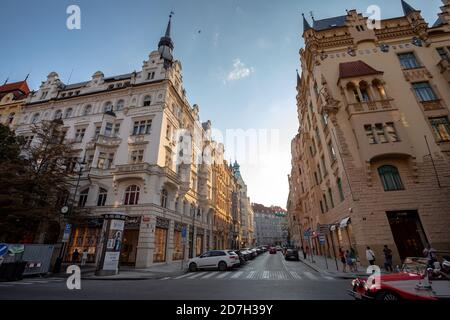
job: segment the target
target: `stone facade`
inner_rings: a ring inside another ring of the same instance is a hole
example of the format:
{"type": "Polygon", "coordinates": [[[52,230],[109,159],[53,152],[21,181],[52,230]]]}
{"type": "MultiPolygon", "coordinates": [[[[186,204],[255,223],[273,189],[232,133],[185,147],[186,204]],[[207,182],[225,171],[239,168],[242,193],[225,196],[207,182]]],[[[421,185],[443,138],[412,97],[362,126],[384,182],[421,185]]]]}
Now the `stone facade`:
{"type": "Polygon", "coordinates": [[[271,208],[260,204],[254,203],[252,206],[254,213],[255,239],[256,245],[286,245],[288,241],[288,235],[286,226],[287,224],[287,211],[281,208],[272,206],[271,208]]]}
{"type": "Polygon", "coordinates": [[[290,190],[288,204],[290,232],[294,243],[307,246],[304,236],[305,231],[312,231],[312,246],[321,254],[335,255],[339,247],[346,249],[353,247],[358,251],[361,264],[368,265],[364,254],[366,246],[370,246],[381,262],[383,245],[387,245],[394,251],[394,263],[398,265],[405,256],[422,255],[422,249],[429,243],[438,250],[448,250],[450,246],[450,138],[449,110],[450,106],[449,73],[450,41],[450,1],[444,0],[439,18],[433,26],[428,26],[418,11],[402,1],[404,15],[397,18],[382,20],[380,29],[371,29],[367,18],[352,9],[340,17],[314,21],[312,27],[304,17],[304,31],[305,47],[300,51],[302,72],[298,77],[297,100],[300,127],[297,135],[292,141],[292,170],[289,178],[290,190]],[[327,236],[325,245],[321,245],[316,237],[320,228],[327,236]]]}

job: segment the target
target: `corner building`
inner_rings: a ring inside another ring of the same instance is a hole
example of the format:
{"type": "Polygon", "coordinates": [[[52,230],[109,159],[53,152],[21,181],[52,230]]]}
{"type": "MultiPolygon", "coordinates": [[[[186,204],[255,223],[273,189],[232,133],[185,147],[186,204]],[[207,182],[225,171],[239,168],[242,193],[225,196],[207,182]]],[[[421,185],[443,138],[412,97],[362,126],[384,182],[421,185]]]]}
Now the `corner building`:
{"type": "Polygon", "coordinates": [[[290,232],[297,245],[303,244],[305,231],[311,231],[313,245],[319,254],[336,255],[339,247],[356,249],[362,265],[367,265],[365,249],[368,245],[376,252],[378,264],[383,262],[383,245],[387,245],[394,251],[394,263],[399,264],[407,256],[422,256],[422,250],[429,243],[438,250],[448,250],[450,246],[450,126],[449,118],[450,98],[450,1],[444,0],[437,21],[430,26],[422,17],[420,12],[404,1],[399,2],[404,12],[400,17],[382,20],[380,28],[372,28],[371,21],[355,10],[348,11],[345,15],[315,21],[311,24],[303,17],[305,47],[300,50],[301,76],[297,76],[299,132],[292,142],[292,171],[289,177],[290,190],[288,204],[290,232]],[[321,245],[317,238],[319,230],[327,234],[325,245],[321,245]]]}
{"type": "MultiPolygon", "coordinates": [[[[89,262],[94,262],[101,233],[102,213],[123,212],[131,217],[126,222],[120,260],[121,264],[133,265],[142,268],[158,263],[181,261],[210,249],[216,245],[212,226],[224,216],[223,224],[228,223],[227,214],[218,210],[217,196],[212,193],[217,189],[213,175],[221,165],[227,172],[228,166],[223,160],[223,147],[210,139],[211,122],[200,123],[198,106],[189,104],[184,90],[181,63],[173,58],[174,45],[171,36],[172,24],[169,20],[165,34],[158,43],[158,50],[153,51],[143,63],[141,70],[127,74],[107,77],[100,71],[94,73],[91,79],[85,82],[67,85],[62,82],[56,72],[51,72],[37,91],[30,93],[16,131],[17,135],[30,136],[32,125],[56,119],[62,119],[67,141],[74,147],[73,162],[68,164],[68,170],[73,172],[73,189],[69,198],[75,195],[75,205],[86,210],[89,221],[74,228],[66,253],[66,260],[76,248],[81,252],[87,249],[89,253],[89,262]],[[186,147],[180,147],[185,142],[177,133],[182,129],[190,140],[186,147]],[[209,162],[202,161],[207,148],[216,168],[209,162]],[[75,189],[80,166],[82,166],[79,187],[75,189]],[[186,239],[182,236],[186,229],[186,239]]],[[[231,202],[230,196],[224,195],[223,203],[231,202]]]]}

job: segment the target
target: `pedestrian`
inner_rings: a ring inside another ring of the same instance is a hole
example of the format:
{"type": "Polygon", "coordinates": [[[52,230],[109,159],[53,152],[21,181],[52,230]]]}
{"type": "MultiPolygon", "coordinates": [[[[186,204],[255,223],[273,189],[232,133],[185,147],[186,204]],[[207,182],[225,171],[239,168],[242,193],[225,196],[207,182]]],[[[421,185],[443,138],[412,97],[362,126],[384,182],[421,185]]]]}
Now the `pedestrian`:
{"type": "Polygon", "coordinates": [[[303,254],[304,260],[308,259],[307,258],[307,255],[305,250],[303,246],[301,246],[301,250],[303,254]]]}
{"type": "Polygon", "coordinates": [[[385,245],[383,251],[385,259],[384,266],[385,270],[389,272],[393,272],[392,261],[393,256],[392,255],[392,250],[387,247],[389,246],[385,245]]]}
{"type": "Polygon", "coordinates": [[[344,250],[343,252],[342,248],[339,248],[339,256],[341,261],[343,265],[343,272],[346,272],[346,260],[344,250]]]}
{"type": "Polygon", "coordinates": [[[351,255],[351,252],[348,250],[346,250],[345,254],[345,258],[346,264],[348,267],[349,271],[353,271],[353,259],[351,255]]]}
{"type": "Polygon", "coordinates": [[[357,261],[356,250],[352,247],[350,247],[350,256],[352,261],[352,265],[351,267],[352,271],[356,272],[357,270],[357,261]]]}
{"type": "Polygon", "coordinates": [[[366,257],[370,265],[373,266],[375,263],[375,254],[372,249],[368,246],[367,245],[366,252],[366,257]]]}
{"type": "Polygon", "coordinates": [[[426,249],[423,250],[424,257],[425,256],[428,260],[427,259],[428,264],[428,267],[433,268],[434,268],[434,263],[437,262],[437,252],[433,247],[432,249],[431,244],[428,244],[426,249]]]}
{"type": "Polygon", "coordinates": [[[77,250],[76,248],[72,254],[72,261],[73,263],[77,263],[78,261],[79,255],[78,248],[77,250]]]}
{"type": "Polygon", "coordinates": [[[88,250],[86,249],[82,252],[81,265],[82,266],[84,266],[86,264],[88,257],[88,250]]]}
{"type": "Polygon", "coordinates": [[[307,256],[310,256],[310,249],[308,245],[306,248],[306,252],[307,256]]]}

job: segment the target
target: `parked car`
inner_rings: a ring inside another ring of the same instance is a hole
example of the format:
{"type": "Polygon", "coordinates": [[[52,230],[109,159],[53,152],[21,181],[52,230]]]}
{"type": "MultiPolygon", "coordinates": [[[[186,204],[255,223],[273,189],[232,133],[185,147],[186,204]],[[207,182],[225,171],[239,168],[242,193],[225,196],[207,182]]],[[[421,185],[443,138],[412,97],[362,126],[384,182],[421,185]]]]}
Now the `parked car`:
{"type": "Polygon", "coordinates": [[[240,262],[240,266],[244,265],[246,262],[247,261],[242,251],[240,250],[234,250],[234,251],[239,257],[240,262]]]}
{"type": "Polygon", "coordinates": [[[276,250],[279,251],[283,250],[282,249],[281,246],[277,245],[279,246],[276,246],[276,250]]]}
{"type": "Polygon", "coordinates": [[[299,258],[298,251],[293,249],[286,249],[285,256],[285,260],[293,260],[297,261],[301,260],[299,258]]]}
{"type": "Polygon", "coordinates": [[[221,271],[225,271],[236,266],[240,264],[239,256],[233,251],[229,250],[212,250],[204,253],[198,257],[189,259],[188,264],[189,271],[194,272],[199,269],[218,269],[221,271]]]}
{"type": "Polygon", "coordinates": [[[258,256],[257,250],[255,248],[251,248],[249,249],[252,254],[252,257],[255,258],[258,256]]]}
{"type": "Polygon", "coordinates": [[[255,258],[255,256],[256,256],[252,250],[253,249],[247,248],[243,248],[245,249],[241,249],[246,252],[247,258],[247,260],[251,260],[255,258]]]}
{"type": "Polygon", "coordinates": [[[274,247],[272,247],[269,249],[269,253],[272,254],[277,254],[277,249],[274,247]]]}
{"type": "Polygon", "coordinates": [[[247,249],[241,249],[240,251],[244,257],[245,260],[247,261],[252,259],[252,253],[247,249]]]}
{"type": "Polygon", "coordinates": [[[263,253],[263,251],[260,247],[256,247],[258,248],[255,248],[257,252],[258,256],[259,255],[263,253]]]}
{"type": "Polygon", "coordinates": [[[352,281],[352,290],[348,290],[350,295],[359,300],[382,300],[386,301],[407,300],[446,300],[450,299],[450,281],[445,277],[440,276],[440,268],[427,268],[427,258],[412,258],[406,258],[402,269],[398,272],[387,274],[381,274],[378,282],[374,276],[367,279],[357,278],[352,281]]]}

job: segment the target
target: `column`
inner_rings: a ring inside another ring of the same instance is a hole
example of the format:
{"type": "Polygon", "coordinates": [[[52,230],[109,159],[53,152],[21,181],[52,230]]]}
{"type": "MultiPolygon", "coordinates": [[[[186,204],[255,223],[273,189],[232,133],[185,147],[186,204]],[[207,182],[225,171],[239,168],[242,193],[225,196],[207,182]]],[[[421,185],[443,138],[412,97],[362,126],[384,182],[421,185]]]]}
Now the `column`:
{"type": "Polygon", "coordinates": [[[137,250],[136,261],[136,268],[145,268],[151,266],[153,263],[154,243],[155,239],[154,236],[156,220],[155,217],[143,216],[141,221],[139,235],[137,250]]]}

